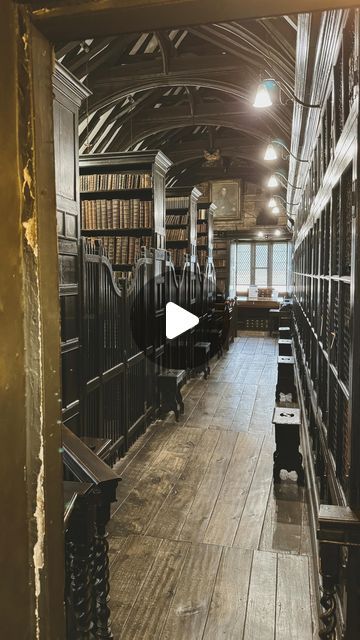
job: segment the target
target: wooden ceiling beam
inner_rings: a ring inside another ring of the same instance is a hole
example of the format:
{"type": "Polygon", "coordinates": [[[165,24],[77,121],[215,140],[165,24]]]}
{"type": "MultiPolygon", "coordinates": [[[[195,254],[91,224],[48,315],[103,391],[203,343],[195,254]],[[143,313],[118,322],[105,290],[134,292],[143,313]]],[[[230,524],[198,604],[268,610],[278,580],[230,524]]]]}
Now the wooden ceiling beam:
{"type": "MultiPolygon", "coordinates": [[[[236,74],[227,78],[226,74],[216,73],[218,74],[203,73],[195,74],[190,77],[183,74],[169,73],[166,77],[161,72],[143,78],[135,74],[121,85],[110,87],[101,91],[99,89],[89,98],[88,103],[89,113],[99,109],[103,111],[107,110],[112,104],[117,102],[127,95],[150,89],[171,87],[200,86],[211,89],[221,91],[241,100],[250,100],[250,91],[242,86],[236,74]]],[[[83,119],[85,111],[84,106],[79,117],[83,119]]]]}
{"type": "Polygon", "coordinates": [[[156,125],[159,123],[169,123],[180,118],[185,118],[193,116],[198,118],[204,116],[235,116],[241,118],[247,117],[249,120],[262,122],[263,116],[257,112],[253,113],[250,106],[247,108],[242,101],[220,102],[203,102],[200,104],[193,99],[193,110],[190,109],[189,104],[170,107],[161,107],[157,109],[149,109],[141,114],[141,121],[143,125],[152,124],[156,125]]]}
{"type": "MultiPolygon", "coordinates": [[[[174,74],[187,76],[202,73],[217,73],[222,74],[230,72],[236,72],[243,79],[247,78],[249,73],[254,72],[250,64],[248,68],[248,73],[244,73],[244,67],[239,68],[239,59],[235,56],[212,55],[204,56],[200,56],[188,53],[184,53],[171,60],[171,66],[165,75],[169,76],[174,74]]],[[[96,73],[89,76],[89,80],[90,86],[94,89],[108,87],[116,88],[116,86],[121,85],[127,80],[132,79],[136,75],[140,78],[147,78],[149,75],[160,74],[164,75],[162,60],[160,56],[156,59],[152,58],[148,63],[144,62],[136,63],[129,65],[119,65],[100,70],[96,73]]]]}
{"type": "MultiPolygon", "coordinates": [[[[205,9],[203,0],[100,0],[79,0],[75,3],[69,3],[69,0],[33,0],[26,5],[32,10],[34,22],[51,40],[61,42],[66,38],[73,40],[96,36],[103,36],[142,31],[151,31],[181,27],[206,23],[214,23],[285,15],[289,15],[289,0],[247,0],[240,2],[236,0],[207,0],[205,9]]],[[[291,1],[291,10],[292,14],[358,6],[358,0],[295,0],[291,1]]]]}
{"type": "Polygon", "coordinates": [[[227,127],[236,131],[242,131],[250,136],[263,142],[267,140],[269,136],[269,131],[264,130],[264,124],[261,129],[257,125],[249,126],[236,116],[220,114],[212,115],[193,116],[189,115],[180,117],[167,122],[160,118],[156,120],[147,122],[142,119],[139,122],[133,123],[131,130],[127,127],[122,127],[119,133],[109,147],[110,151],[121,151],[125,150],[139,142],[143,139],[158,132],[165,131],[175,128],[206,125],[211,126],[222,126],[227,127]]]}

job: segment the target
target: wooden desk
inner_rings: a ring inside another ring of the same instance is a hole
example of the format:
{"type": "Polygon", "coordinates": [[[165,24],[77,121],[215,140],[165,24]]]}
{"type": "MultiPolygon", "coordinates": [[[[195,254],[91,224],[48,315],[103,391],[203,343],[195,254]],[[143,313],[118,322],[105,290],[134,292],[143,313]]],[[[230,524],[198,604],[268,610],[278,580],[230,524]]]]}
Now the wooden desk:
{"type": "Polygon", "coordinates": [[[245,297],[241,297],[237,299],[238,315],[238,329],[269,331],[269,309],[277,309],[280,307],[281,299],[263,298],[253,299],[249,299],[245,297]]]}

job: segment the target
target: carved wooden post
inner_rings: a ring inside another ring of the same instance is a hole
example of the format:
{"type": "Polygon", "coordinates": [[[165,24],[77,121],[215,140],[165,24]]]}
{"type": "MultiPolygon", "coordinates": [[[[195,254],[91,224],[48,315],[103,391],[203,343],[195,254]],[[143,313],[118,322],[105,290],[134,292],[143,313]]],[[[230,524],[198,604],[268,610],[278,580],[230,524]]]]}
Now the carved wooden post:
{"type": "Polygon", "coordinates": [[[317,534],[320,546],[320,552],[321,570],[323,582],[322,596],[320,601],[324,611],[320,617],[323,625],[318,635],[324,640],[337,640],[336,630],[339,626],[337,614],[337,597],[336,592],[340,579],[340,550],[348,548],[348,560],[345,567],[346,574],[346,600],[340,603],[345,626],[342,637],[346,640],[358,640],[360,631],[360,609],[359,605],[360,583],[360,521],[359,514],[348,507],[321,504],[319,514],[319,526],[317,534]]]}
{"type": "Polygon", "coordinates": [[[319,636],[324,640],[336,640],[336,625],[337,621],[336,612],[336,604],[335,593],[339,578],[338,574],[339,570],[339,548],[336,544],[320,543],[320,554],[322,581],[322,594],[320,602],[323,609],[324,610],[320,617],[323,625],[319,632],[319,636]]]}
{"type": "Polygon", "coordinates": [[[94,584],[93,588],[94,598],[94,633],[97,638],[108,639],[113,639],[113,635],[111,631],[110,609],[108,605],[110,588],[109,559],[109,546],[107,538],[106,526],[110,518],[110,501],[109,503],[97,508],[96,531],[94,545],[94,584]]]}
{"type": "Polygon", "coordinates": [[[69,527],[66,536],[66,542],[67,596],[70,604],[71,618],[68,622],[70,637],[79,640],[90,640],[93,626],[93,594],[92,590],[91,549],[95,532],[95,511],[98,494],[93,491],[87,495],[78,497],[74,510],[71,516],[69,527]]]}

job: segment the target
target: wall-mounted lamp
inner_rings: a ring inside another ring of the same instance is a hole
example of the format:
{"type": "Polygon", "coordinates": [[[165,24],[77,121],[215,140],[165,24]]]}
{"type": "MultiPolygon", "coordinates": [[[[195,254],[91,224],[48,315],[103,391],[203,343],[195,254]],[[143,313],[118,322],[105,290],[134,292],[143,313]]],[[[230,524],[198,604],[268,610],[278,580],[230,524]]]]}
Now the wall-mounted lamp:
{"type": "Polygon", "coordinates": [[[257,91],[253,105],[256,108],[266,108],[272,106],[273,102],[269,90],[266,85],[267,80],[258,85],[257,91]]]}
{"type": "Polygon", "coordinates": [[[270,91],[276,86],[280,88],[279,102],[284,105],[292,101],[294,101],[304,107],[309,108],[321,108],[321,104],[313,104],[305,102],[298,98],[290,88],[282,82],[271,78],[263,80],[259,83],[253,105],[256,108],[266,108],[274,105],[270,91]],[[284,102],[281,98],[281,90],[288,96],[288,99],[284,102]]]}
{"type": "MultiPolygon", "coordinates": [[[[294,189],[300,190],[303,188],[299,187],[298,187],[290,183],[284,174],[278,171],[275,171],[273,175],[271,176],[269,180],[268,187],[270,187],[270,182],[271,180],[274,184],[273,177],[278,183],[276,175],[283,179],[286,183],[286,184],[287,185],[294,189]]],[[[285,186],[285,185],[281,185],[284,186],[285,186]]]]}
{"type": "Polygon", "coordinates": [[[277,215],[281,214],[280,213],[280,207],[276,205],[276,206],[271,209],[272,214],[277,215]]]}
{"type": "Polygon", "coordinates": [[[278,229],[276,229],[274,233],[275,236],[279,236],[281,235],[281,231],[278,229]]]}
{"type": "Polygon", "coordinates": [[[309,163],[309,160],[299,158],[293,154],[281,140],[274,140],[269,143],[266,149],[264,156],[264,161],[274,161],[280,159],[277,151],[275,145],[278,145],[287,151],[287,156],[283,155],[283,159],[286,160],[291,156],[292,157],[299,162],[309,163]]]}
{"type": "Polygon", "coordinates": [[[277,206],[277,201],[276,203],[275,197],[283,202],[285,206],[289,205],[290,206],[298,206],[300,205],[300,201],[299,203],[291,203],[287,201],[286,200],[285,198],[278,194],[276,194],[276,196],[271,198],[268,203],[269,208],[274,208],[274,206],[277,206]]]}
{"type": "Polygon", "coordinates": [[[259,236],[257,237],[264,237],[264,232],[260,231],[259,231],[257,235],[259,236]]]}

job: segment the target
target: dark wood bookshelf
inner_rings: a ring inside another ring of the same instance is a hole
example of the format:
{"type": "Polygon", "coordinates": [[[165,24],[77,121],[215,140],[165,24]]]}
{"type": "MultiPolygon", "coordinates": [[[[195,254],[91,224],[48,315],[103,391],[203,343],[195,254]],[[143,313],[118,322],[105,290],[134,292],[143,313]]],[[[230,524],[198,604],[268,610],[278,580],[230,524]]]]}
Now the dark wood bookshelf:
{"type": "Polygon", "coordinates": [[[199,244],[197,246],[198,257],[201,270],[205,271],[208,265],[213,263],[213,216],[216,206],[211,202],[200,202],[197,203],[197,237],[206,237],[207,241],[205,245],[199,244]],[[199,211],[205,212],[205,217],[199,217],[199,211]],[[199,231],[203,228],[203,224],[206,228],[206,231],[199,231]],[[206,257],[204,256],[204,252],[206,252],[206,257]]]}
{"type": "Polygon", "coordinates": [[[81,200],[116,199],[136,199],[134,198],[143,199],[152,199],[153,189],[152,187],[148,188],[142,188],[120,189],[96,190],[89,190],[80,192],[80,196],[81,200]]]}
{"type": "MultiPolygon", "coordinates": [[[[201,193],[197,188],[191,187],[175,187],[166,190],[166,244],[169,249],[185,249],[184,254],[188,255],[191,262],[195,262],[196,258],[196,247],[197,237],[196,233],[197,207],[197,203],[201,193]],[[168,216],[174,215],[187,215],[187,223],[171,224],[167,222],[168,216]],[[170,231],[179,230],[179,234],[181,234],[181,238],[177,239],[170,239],[170,231]]],[[[181,267],[185,256],[173,253],[173,261],[176,267],[181,267]],[[181,264],[178,263],[180,258],[181,264]]]]}
{"type": "Polygon", "coordinates": [[[100,244],[103,244],[113,266],[114,272],[131,272],[142,244],[140,240],[143,237],[146,248],[165,249],[165,176],[172,162],[160,151],[147,151],[145,152],[127,152],[80,155],[80,175],[84,189],[80,193],[82,213],[81,235],[89,240],[98,238],[100,244]],[[139,183],[137,176],[149,176],[140,180],[150,186],[128,187],[132,182],[139,183]],[[93,188],[93,186],[120,186],[123,179],[125,186],[118,188],[93,188]],[[104,201],[115,201],[110,205],[102,205],[97,201],[104,201]],[[93,201],[92,207],[86,205],[86,201],[93,201]],[[127,256],[129,261],[124,263],[122,259],[127,256]],[[141,224],[145,221],[146,225],[139,226],[138,220],[141,224]],[[130,202],[120,204],[118,200],[130,202]],[[140,204],[131,202],[140,200],[140,204]]]}
{"type": "Polygon", "coordinates": [[[83,229],[80,234],[84,237],[95,237],[108,236],[112,237],[131,236],[135,237],[148,236],[152,237],[153,233],[153,229],[148,227],[142,228],[126,228],[118,229],[120,228],[112,229],[83,229]]]}

